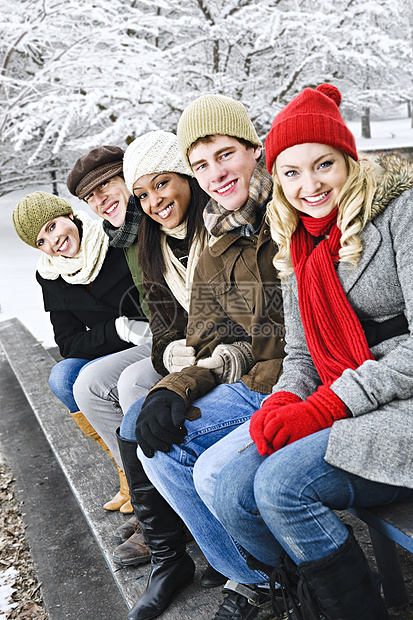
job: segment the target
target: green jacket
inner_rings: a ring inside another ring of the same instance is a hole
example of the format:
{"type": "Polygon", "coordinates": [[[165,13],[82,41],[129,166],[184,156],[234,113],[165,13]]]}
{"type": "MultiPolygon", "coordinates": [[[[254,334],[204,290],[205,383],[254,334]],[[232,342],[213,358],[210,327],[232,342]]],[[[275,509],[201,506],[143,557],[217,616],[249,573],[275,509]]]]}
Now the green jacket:
{"type": "Polygon", "coordinates": [[[147,296],[145,290],[143,286],[143,281],[142,272],[138,261],[137,254],[138,244],[134,243],[132,246],[124,248],[124,252],[133,281],[139,293],[140,302],[142,310],[149,321],[150,321],[150,314],[147,301],[147,296]]]}

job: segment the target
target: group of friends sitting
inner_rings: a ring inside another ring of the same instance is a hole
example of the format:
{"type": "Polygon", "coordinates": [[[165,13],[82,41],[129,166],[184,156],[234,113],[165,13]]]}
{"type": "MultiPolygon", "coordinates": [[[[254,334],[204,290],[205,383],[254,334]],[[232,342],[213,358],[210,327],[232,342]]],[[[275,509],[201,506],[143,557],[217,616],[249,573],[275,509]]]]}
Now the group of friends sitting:
{"type": "Polygon", "coordinates": [[[300,92],[276,116],[265,140],[260,139],[243,103],[221,94],[203,94],[185,107],[174,133],[159,129],[139,136],[124,149],[100,145],[76,160],[66,185],[99,218],[92,218],[85,209],[75,211],[67,200],[39,190],[22,198],[13,211],[13,224],[21,240],[41,251],[36,273],[62,358],[51,371],[50,387],[80,427],[115,459],[121,489],[103,508],[133,515],[116,529],[113,560],[121,566],[152,563],[146,589],[127,616],[127,620],[151,620],[165,611],[176,593],[194,580],[195,564],[185,547],[193,537],[208,562],[200,581],[203,587],[223,587],[223,598],[213,620],[252,620],[261,612],[274,619],[383,620],[390,618],[381,594],[381,576],[372,571],[350,528],[336,515],[338,510],[413,500],[413,340],[409,332],[413,316],[413,235],[413,164],[395,154],[373,158],[357,154],[355,139],[340,114],[341,93],[334,85],[324,84],[300,92]]]}

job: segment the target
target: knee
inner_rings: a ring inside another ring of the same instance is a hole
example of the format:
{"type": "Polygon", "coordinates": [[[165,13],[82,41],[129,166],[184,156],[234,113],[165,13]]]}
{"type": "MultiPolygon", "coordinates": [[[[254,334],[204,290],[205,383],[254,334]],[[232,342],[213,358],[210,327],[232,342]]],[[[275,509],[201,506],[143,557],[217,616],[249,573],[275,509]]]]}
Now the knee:
{"type": "Polygon", "coordinates": [[[134,404],[138,399],[147,394],[149,390],[141,387],[139,383],[140,375],[138,367],[138,364],[132,364],[123,370],[120,375],[117,384],[119,399],[123,406],[127,406],[128,408],[134,404]]]}
{"type": "Polygon", "coordinates": [[[53,366],[49,378],[49,386],[54,394],[58,394],[64,391],[72,388],[72,384],[71,377],[69,360],[62,360],[53,366]]]}
{"type": "Polygon", "coordinates": [[[215,483],[215,487],[213,501],[213,508],[220,522],[225,526],[231,527],[233,522],[238,520],[239,512],[244,509],[243,504],[243,497],[245,494],[236,482],[236,474],[230,464],[222,470],[215,483]]]}
{"type": "Polygon", "coordinates": [[[131,364],[122,370],[119,376],[118,381],[118,389],[125,389],[129,385],[135,385],[136,383],[137,375],[136,364],[131,364]]]}
{"type": "Polygon", "coordinates": [[[270,507],[273,512],[280,511],[282,514],[290,502],[289,498],[293,497],[298,498],[302,492],[301,483],[298,487],[297,482],[300,475],[300,467],[297,466],[297,461],[292,462],[288,459],[283,459],[281,453],[276,453],[263,462],[256,474],[254,481],[254,494],[258,508],[261,512],[265,507],[270,507]]]}
{"type": "Polygon", "coordinates": [[[193,473],[194,486],[198,494],[206,505],[211,508],[212,508],[214,501],[215,489],[217,478],[219,474],[214,467],[214,461],[209,456],[206,451],[198,458],[194,466],[193,473]]]}
{"type": "Polygon", "coordinates": [[[144,397],[143,397],[132,404],[129,408],[124,416],[121,424],[119,433],[121,438],[131,441],[136,441],[136,423],[144,401],[144,397]]]}
{"type": "Polygon", "coordinates": [[[95,370],[92,365],[86,367],[81,370],[76,379],[73,386],[73,390],[74,396],[77,401],[83,400],[86,396],[94,392],[93,387],[93,382],[95,375],[95,370]]]}

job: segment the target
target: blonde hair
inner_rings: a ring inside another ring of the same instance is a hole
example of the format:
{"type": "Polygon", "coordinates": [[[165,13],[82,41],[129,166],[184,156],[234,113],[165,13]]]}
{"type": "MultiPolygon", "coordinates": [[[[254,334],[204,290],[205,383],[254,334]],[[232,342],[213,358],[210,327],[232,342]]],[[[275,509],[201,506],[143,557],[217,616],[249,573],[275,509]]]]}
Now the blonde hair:
{"type": "MultiPolygon", "coordinates": [[[[363,247],[360,238],[361,232],[371,217],[373,199],[377,186],[375,167],[373,161],[365,157],[356,161],[343,152],[348,171],[348,177],[337,198],[338,216],[337,224],[341,231],[339,262],[348,262],[357,267],[363,247]]],[[[283,280],[293,272],[293,268],[291,260],[291,240],[299,220],[297,211],[287,200],[283,192],[275,167],[275,162],[273,168],[273,178],[274,182],[273,197],[267,208],[267,219],[270,226],[271,236],[278,246],[278,250],[272,262],[283,280]]]]}

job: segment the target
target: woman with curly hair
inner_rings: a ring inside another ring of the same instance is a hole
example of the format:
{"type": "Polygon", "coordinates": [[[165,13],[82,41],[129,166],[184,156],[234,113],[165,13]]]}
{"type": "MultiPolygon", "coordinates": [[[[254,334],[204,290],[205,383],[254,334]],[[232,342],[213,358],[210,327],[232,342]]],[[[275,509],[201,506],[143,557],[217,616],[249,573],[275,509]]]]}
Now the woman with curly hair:
{"type": "Polygon", "coordinates": [[[268,212],[272,236],[279,248],[273,262],[282,277],[286,332],[286,354],[282,375],[269,396],[248,423],[202,454],[194,469],[202,497],[202,477],[206,462],[213,463],[214,452],[225,453],[226,442],[239,444],[240,453],[221,470],[213,498],[202,498],[214,507],[222,524],[257,562],[283,586],[286,576],[292,587],[287,591],[298,594],[297,618],[327,618],[331,620],[383,620],[389,617],[380,593],[380,578],[372,572],[352,533],[334,511],[413,500],[413,340],[410,332],[413,313],[413,291],[411,268],[413,257],[412,220],[413,166],[399,156],[383,156],[374,161],[357,155],[354,138],[338,111],[342,96],[335,87],[324,83],[315,89],[306,88],[276,116],[266,141],[267,165],[274,178],[274,193],[268,212]]]}

